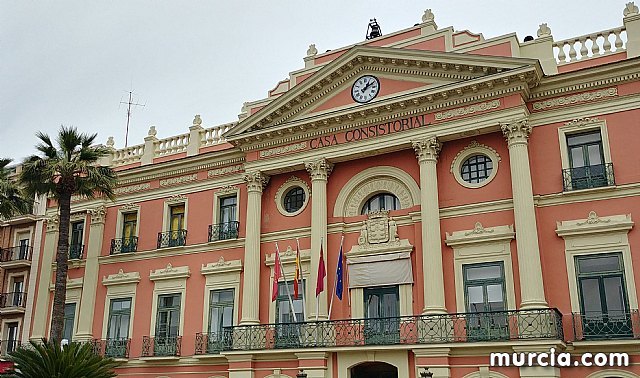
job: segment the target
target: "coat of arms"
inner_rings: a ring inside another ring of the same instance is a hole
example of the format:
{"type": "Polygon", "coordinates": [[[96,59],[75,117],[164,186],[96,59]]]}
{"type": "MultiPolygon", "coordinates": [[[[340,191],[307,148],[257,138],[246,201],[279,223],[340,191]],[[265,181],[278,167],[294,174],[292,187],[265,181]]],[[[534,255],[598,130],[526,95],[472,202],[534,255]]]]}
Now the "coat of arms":
{"type": "Polygon", "coordinates": [[[361,234],[358,241],[359,245],[376,244],[387,243],[398,239],[396,222],[388,216],[389,211],[383,210],[378,211],[373,211],[368,214],[368,219],[364,221],[361,230],[361,234]]]}

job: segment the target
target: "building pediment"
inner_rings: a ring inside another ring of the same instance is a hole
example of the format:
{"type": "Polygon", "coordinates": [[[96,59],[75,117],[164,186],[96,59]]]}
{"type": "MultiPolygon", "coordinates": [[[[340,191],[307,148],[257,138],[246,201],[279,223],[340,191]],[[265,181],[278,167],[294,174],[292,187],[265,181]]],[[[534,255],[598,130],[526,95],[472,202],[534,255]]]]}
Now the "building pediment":
{"type": "Polygon", "coordinates": [[[424,107],[432,104],[442,108],[447,101],[455,98],[459,107],[460,100],[483,91],[494,91],[498,94],[503,87],[521,86],[525,91],[537,85],[542,75],[538,61],[530,59],[486,56],[380,47],[356,46],[321,69],[313,75],[273,100],[263,108],[243,120],[225,135],[230,142],[240,146],[267,139],[280,139],[290,134],[311,129],[330,128],[334,125],[359,121],[398,109],[424,107]],[[351,86],[356,79],[366,74],[373,75],[381,80],[380,94],[369,103],[359,104],[351,99],[351,86]]]}

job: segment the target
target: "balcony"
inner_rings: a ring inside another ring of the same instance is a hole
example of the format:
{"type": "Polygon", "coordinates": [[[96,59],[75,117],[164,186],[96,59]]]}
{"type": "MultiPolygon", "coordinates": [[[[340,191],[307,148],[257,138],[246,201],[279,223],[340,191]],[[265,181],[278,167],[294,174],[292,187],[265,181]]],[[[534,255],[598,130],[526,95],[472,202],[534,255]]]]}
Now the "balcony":
{"type": "Polygon", "coordinates": [[[125,253],[137,252],[138,237],[130,237],[126,238],[112,239],[111,242],[110,251],[110,255],[115,255],[125,253]]]}
{"type": "Polygon", "coordinates": [[[612,340],[635,339],[640,339],[640,316],[638,310],[634,310],[630,312],[590,313],[582,314],[574,313],[572,319],[575,341],[596,340],[612,340]]]}
{"type": "Polygon", "coordinates": [[[232,221],[228,222],[211,225],[209,226],[208,237],[208,241],[210,242],[223,240],[236,239],[238,238],[239,225],[239,221],[232,221]]]}
{"type": "Polygon", "coordinates": [[[569,191],[594,188],[611,186],[615,186],[615,180],[612,162],[611,163],[603,164],[587,166],[575,168],[563,169],[563,191],[569,191]]]}
{"type": "Polygon", "coordinates": [[[7,293],[0,293],[0,314],[4,315],[24,313],[26,305],[27,293],[23,292],[11,292],[7,293]]]}
{"type": "Polygon", "coordinates": [[[181,336],[155,337],[143,336],[142,353],[142,357],[176,357],[181,355],[181,336]]]}
{"type": "Polygon", "coordinates": [[[224,350],[224,337],[225,333],[196,333],[195,350],[195,355],[214,354],[218,354],[224,350]]]}
{"type": "Polygon", "coordinates": [[[92,342],[94,353],[104,357],[119,358],[129,358],[130,344],[131,340],[127,338],[114,338],[110,339],[94,339],[92,342]]]}
{"type": "Polygon", "coordinates": [[[174,231],[162,232],[158,233],[157,246],[158,249],[165,248],[182,246],[186,245],[187,234],[187,230],[178,230],[174,231]]]}
{"type": "MultiPolygon", "coordinates": [[[[222,349],[226,351],[239,351],[296,348],[328,348],[379,345],[407,345],[449,343],[464,343],[486,341],[536,340],[543,339],[563,340],[562,315],[557,309],[540,309],[491,312],[412,316],[388,318],[356,319],[317,321],[280,324],[249,325],[225,327],[222,349]]],[[[212,344],[201,334],[201,344],[196,343],[196,350],[202,353],[212,344]]],[[[214,342],[212,352],[217,348],[214,342]]]]}
{"type": "Polygon", "coordinates": [[[80,260],[84,259],[84,245],[82,244],[73,244],[69,245],[69,259],[72,260],[80,260]]]}
{"type": "Polygon", "coordinates": [[[21,344],[20,340],[0,340],[0,356],[6,356],[8,355],[17,349],[21,344]]]}
{"type": "Polygon", "coordinates": [[[33,247],[24,245],[26,246],[18,246],[10,248],[6,248],[0,249],[0,268],[8,269],[18,267],[28,267],[31,265],[31,261],[33,252],[33,247]]]}

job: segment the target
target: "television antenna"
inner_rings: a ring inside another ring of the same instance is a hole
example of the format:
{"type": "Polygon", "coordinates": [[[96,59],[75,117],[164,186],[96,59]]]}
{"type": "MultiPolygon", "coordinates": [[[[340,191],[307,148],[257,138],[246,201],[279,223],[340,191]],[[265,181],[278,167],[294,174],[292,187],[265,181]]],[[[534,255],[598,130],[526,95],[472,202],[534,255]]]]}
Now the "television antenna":
{"type": "Polygon", "coordinates": [[[127,106],[127,120],[126,124],[125,143],[125,149],[128,145],[128,137],[130,121],[132,113],[132,106],[136,106],[145,107],[146,104],[142,104],[134,102],[133,99],[133,92],[129,90],[128,95],[128,101],[120,101],[120,104],[126,104],[127,106]]]}

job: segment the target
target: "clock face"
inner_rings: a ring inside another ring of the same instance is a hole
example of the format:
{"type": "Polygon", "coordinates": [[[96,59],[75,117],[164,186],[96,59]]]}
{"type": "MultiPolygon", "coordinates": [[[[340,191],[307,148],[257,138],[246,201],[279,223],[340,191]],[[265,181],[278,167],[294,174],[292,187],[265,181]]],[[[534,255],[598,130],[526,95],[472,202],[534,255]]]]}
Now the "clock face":
{"type": "Polygon", "coordinates": [[[356,80],[352,87],[352,97],[356,102],[361,103],[366,103],[374,99],[378,94],[380,90],[380,84],[379,80],[375,77],[370,75],[366,75],[361,77],[356,80]]]}

